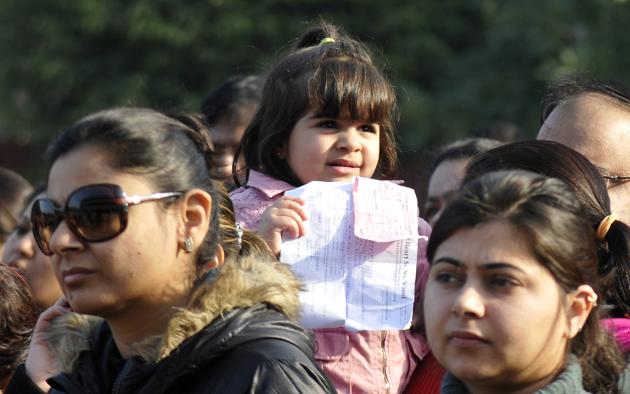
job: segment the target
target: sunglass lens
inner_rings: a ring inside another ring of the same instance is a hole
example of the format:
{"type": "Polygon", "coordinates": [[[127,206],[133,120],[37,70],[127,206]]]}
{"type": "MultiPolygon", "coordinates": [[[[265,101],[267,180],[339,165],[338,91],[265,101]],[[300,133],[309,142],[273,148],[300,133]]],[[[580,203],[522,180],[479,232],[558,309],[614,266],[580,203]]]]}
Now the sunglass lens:
{"type": "Polygon", "coordinates": [[[77,191],[69,198],[66,214],[68,224],[77,235],[87,241],[94,242],[104,241],[113,238],[122,232],[126,228],[127,210],[127,203],[121,202],[124,195],[120,188],[105,185],[103,186],[91,186],[77,191]]]}
{"type": "Polygon", "coordinates": [[[55,206],[50,200],[44,199],[38,199],[33,205],[31,216],[31,220],[33,228],[33,233],[36,241],[41,251],[46,255],[51,256],[52,252],[49,245],[50,240],[54,231],[63,218],[58,214],[55,206]]]}

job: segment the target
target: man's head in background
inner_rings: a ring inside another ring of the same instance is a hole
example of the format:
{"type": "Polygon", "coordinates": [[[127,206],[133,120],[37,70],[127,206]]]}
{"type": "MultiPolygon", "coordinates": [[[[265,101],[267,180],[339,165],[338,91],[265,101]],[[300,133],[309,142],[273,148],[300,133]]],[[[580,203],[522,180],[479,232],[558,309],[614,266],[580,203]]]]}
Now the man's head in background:
{"type": "Polygon", "coordinates": [[[541,126],[536,139],[556,141],[568,146],[588,158],[600,171],[606,181],[611,202],[612,212],[618,215],[625,224],[630,224],[630,92],[623,87],[598,81],[572,78],[562,81],[551,87],[545,101],[541,126]]]}

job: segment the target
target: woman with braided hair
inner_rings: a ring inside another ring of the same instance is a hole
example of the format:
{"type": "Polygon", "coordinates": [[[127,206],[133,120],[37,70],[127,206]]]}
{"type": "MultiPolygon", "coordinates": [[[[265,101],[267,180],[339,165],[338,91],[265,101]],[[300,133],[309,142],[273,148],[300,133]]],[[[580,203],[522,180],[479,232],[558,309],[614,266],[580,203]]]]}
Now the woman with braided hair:
{"type": "Polygon", "coordinates": [[[37,318],[37,307],[33,299],[27,283],[18,271],[4,264],[0,264],[0,298],[2,302],[0,306],[0,394],[2,393],[17,366],[25,359],[33,327],[37,318]]]}
{"type": "Polygon", "coordinates": [[[490,150],[472,160],[464,178],[464,182],[474,179],[486,173],[499,170],[513,170],[518,169],[534,172],[559,179],[569,185],[580,202],[585,208],[585,217],[596,234],[598,241],[598,275],[601,281],[603,302],[606,306],[606,318],[604,323],[615,336],[622,352],[626,353],[630,352],[630,279],[630,227],[617,219],[617,215],[612,211],[605,181],[601,176],[597,168],[578,152],[564,145],[552,141],[536,140],[534,141],[520,141],[490,150]]]}
{"type": "Polygon", "coordinates": [[[48,148],[49,167],[47,197],[35,201],[31,217],[35,238],[41,251],[49,256],[65,296],[39,318],[25,365],[19,367],[8,388],[9,393],[49,392],[58,393],[150,393],[333,392],[333,387],[314,363],[312,337],[295,323],[299,309],[299,283],[287,267],[273,260],[265,246],[250,233],[236,228],[224,190],[219,193],[210,177],[207,156],[210,146],[194,118],[168,116],[152,110],[127,108],[107,110],[90,115],[64,131],[48,148]]]}
{"type": "Polygon", "coordinates": [[[441,383],[442,394],[476,393],[565,394],[584,393],[630,393],[630,372],[613,339],[600,324],[599,316],[603,295],[598,274],[598,236],[588,220],[585,209],[569,186],[560,180],[521,170],[488,172],[466,183],[436,223],[426,250],[431,264],[424,300],[424,315],[427,337],[436,358],[448,372],[441,383]]]}

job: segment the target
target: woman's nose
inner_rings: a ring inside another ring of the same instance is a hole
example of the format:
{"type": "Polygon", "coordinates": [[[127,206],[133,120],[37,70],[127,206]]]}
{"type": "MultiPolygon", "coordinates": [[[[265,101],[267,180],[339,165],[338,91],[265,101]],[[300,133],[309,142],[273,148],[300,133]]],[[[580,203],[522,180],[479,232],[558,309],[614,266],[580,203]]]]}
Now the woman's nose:
{"type": "Polygon", "coordinates": [[[471,285],[467,285],[462,287],[459,293],[455,299],[452,306],[452,312],[459,317],[469,316],[467,317],[479,318],[485,316],[485,301],[482,293],[478,289],[471,285]]]}
{"type": "Polygon", "coordinates": [[[67,225],[65,220],[62,220],[58,226],[54,230],[50,236],[49,242],[49,249],[56,254],[61,254],[70,251],[83,249],[83,244],[79,238],[73,233],[67,225]]]}

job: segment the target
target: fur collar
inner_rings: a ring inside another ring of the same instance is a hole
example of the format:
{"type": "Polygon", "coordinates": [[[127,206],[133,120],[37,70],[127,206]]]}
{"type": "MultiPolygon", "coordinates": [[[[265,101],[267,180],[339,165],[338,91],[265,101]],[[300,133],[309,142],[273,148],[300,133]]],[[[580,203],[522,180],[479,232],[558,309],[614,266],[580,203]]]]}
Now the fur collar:
{"type": "MultiPolygon", "coordinates": [[[[286,265],[275,261],[263,260],[256,256],[246,256],[235,260],[228,261],[219,269],[215,279],[199,285],[192,296],[189,306],[175,310],[164,335],[147,339],[134,346],[135,354],[147,360],[158,361],[166,357],[185,340],[198,332],[218,317],[233,309],[247,307],[262,303],[273,305],[291,320],[296,322],[299,317],[299,292],[302,285],[286,265]]],[[[70,372],[82,351],[89,349],[89,334],[103,319],[71,312],[55,320],[50,330],[47,334],[47,338],[62,364],[62,372],[70,372]]]]}

